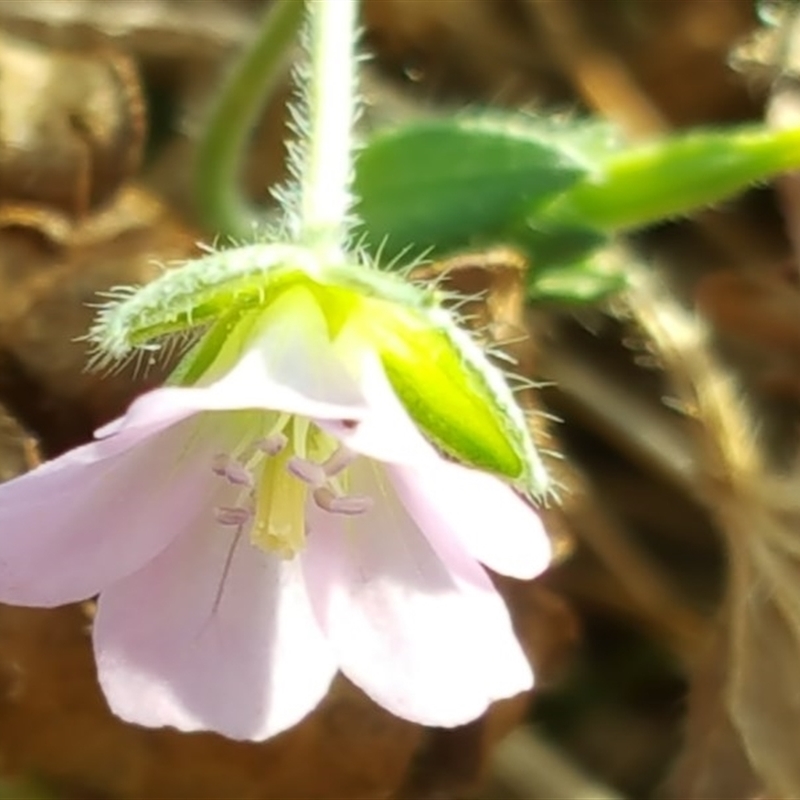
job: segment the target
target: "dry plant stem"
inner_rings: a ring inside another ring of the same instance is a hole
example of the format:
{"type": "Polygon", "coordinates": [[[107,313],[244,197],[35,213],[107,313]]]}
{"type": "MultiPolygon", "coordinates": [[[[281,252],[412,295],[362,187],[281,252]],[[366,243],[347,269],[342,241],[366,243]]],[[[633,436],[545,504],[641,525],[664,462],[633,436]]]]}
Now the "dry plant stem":
{"type": "MultiPolygon", "coordinates": [[[[800,796],[800,767],[796,755],[796,734],[800,721],[800,695],[797,676],[800,654],[800,474],[778,475],[771,472],[754,433],[755,427],[733,381],[714,362],[704,328],[654,284],[650,277],[637,274],[630,293],[630,311],[649,337],[693,419],[698,463],[698,484],[725,537],[729,558],[729,577],[726,608],[729,630],[724,698],[730,716],[741,737],[748,757],[764,782],[768,796],[783,800],[800,796]]],[[[687,748],[703,744],[687,742],[687,748]]]]}
{"type": "Polygon", "coordinates": [[[582,539],[609,571],[615,580],[635,603],[638,611],[646,620],[649,626],[660,633],[659,640],[664,639],[674,654],[688,667],[694,665],[700,644],[704,641],[708,627],[704,619],[686,605],[668,579],[651,559],[626,536],[618,521],[607,512],[598,498],[589,496],[574,504],[568,514],[582,534],[582,539]]]}
{"type": "MultiPolygon", "coordinates": [[[[494,783],[503,796],[517,800],[622,800],[622,795],[585,774],[562,753],[539,736],[533,728],[521,727],[504,739],[493,754],[492,773],[494,783]]],[[[498,795],[493,793],[490,797],[494,798],[498,795]]]]}
{"type": "MultiPolygon", "coordinates": [[[[543,375],[553,381],[572,407],[616,445],[620,444],[636,462],[667,479],[683,492],[692,496],[697,496],[695,463],[687,442],[675,425],[669,425],[665,416],[616,384],[602,371],[562,345],[552,343],[540,353],[540,368],[543,375]]],[[[673,651],[687,664],[693,663],[697,645],[705,636],[706,624],[700,615],[689,609],[669,582],[645,554],[633,544],[596,499],[587,495],[573,505],[572,516],[584,532],[584,540],[657,628],[665,633],[673,651]]]]}
{"type": "MultiPolygon", "coordinates": [[[[608,373],[564,343],[556,340],[541,349],[538,366],[540,373],[556,385],[560,395],[574,413],[580,416],[617,447],[621,446],[633,461],[666,480],[684,494],[696,496],[696,465],[689,441],[675,418],[619,386],[608,373]]],[[[707,624],[704,618],[685,603],[680,594],[667,577],[621,528],[619,521],[605,509],[600,498],[594,496],[587,481],[578,491],[575,501],[569,504],[569,513],[585,543],[601,561],[613,579],[634,602],[638,612],[655,629],[661,631],[671,649],[687,667],[694,664],[699,645],[706,636],[707,624]]]]}
{"type": "Polygon", "coordinates": [[[753,431],[754,426],[732,379],[724,373],[710,354],[708,338],[704,327],[673,300],[641,270],[633,275],[628,299],[628,312],[646,333],[677,391],[678,398],[689,415],[699,423],[694,429],[697,466],[693,478],[702,498],[709,500],[719,493],[751,494],[754,482],[759,482],[767,470],[753,431]]]}
{"type": "Polygon", "coordinates": [[[660,412],[610,379],[607,373],[566,346],[552,342],[541,353],[541,372],[547,379],[552,381],[574,409],[614,444],[621,444],[631,459],[659,475],[690,496],[696,493],[696,472],[694,458],[687,439],[676,425],[670,423],[665,413],[660,412]]]}
{"type": "MultiPolygon", "coordinates": [[[[781,72],[774,84],[767,110],[767,121],[770,126],[780,129],[795,127],[800,123],[800,9],[792,11],[782,33],[783,43],[779,66],[781,72]]],[[[778,196],[783,207],[786,229],[792,244],[795,255],[795,268],[800,273],[800,171],[781,176],[777,181],[778,196]]]]}
{"type": "Polygon", "coordinates": [[[619,124],[631,139],[645,137],[668,130],[669,124],[632,78],[625,64],[613,53],[597,45],[584,31],[572,0],[527,0],[525,5],[534,21],[538,23],[549,36],[556,59],[572,80],[579,92],[591,106],[619,124]]]}

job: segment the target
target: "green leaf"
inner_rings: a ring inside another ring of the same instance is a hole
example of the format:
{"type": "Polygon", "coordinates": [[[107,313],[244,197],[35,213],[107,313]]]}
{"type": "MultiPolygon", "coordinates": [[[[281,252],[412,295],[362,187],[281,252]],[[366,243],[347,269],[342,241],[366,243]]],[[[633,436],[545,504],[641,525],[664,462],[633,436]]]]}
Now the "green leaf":
{"type": "Polygon", "coordinates": [[[610,243],[610,235],[597,229],[584,226],[557,223],[534,216],[511,228],[503,238],[504,242],[516,247],[525,253],[533,270],[546,269],[559,266],[569,266],[586,259],[594,252],[610,243]]]}
{"type": "Polygon", "coordinates": [[[563,264],[542,269],[532,269],[528,276],[528,296],[533,303],[552,303],[572,305],[596,303],[620,291],[625,287],[627,279],[623,264],[607,250],[602,250],[581,261],[570,264],[563,264]]]}
{"type": "Polygon", "coordinates": [[[362,222],[367,245],[374,252],[383,246],[383,254],[390,258],[412,246],[417,253],[426,250],[438,253],[490,240],[506,229],[510,221],[570,187],[586,173],[586,167],[557,145],[556,138],[508,121],[463,119],[424,122],[385,132],[372,138],[361,152],[356,162],[355,195],[359,199],[355,211],[362,222]]]}
{"type": "Polygon", "coordinates": [[[774,130],[750,126],[726,131],[699,131],[615,153],[602,160],[596,173],[580,181],[544,209],[539,206],[531,209],[529,216],[532,224],[545,219],[549,226],[557,228],[558,224],[591,227],[607,231],[615,231],[639,227],[667,218],[683,215],[726,199],[744,190],[754,183],[765,181],[779,173],[800,167],[800,129],[774,130]]]}

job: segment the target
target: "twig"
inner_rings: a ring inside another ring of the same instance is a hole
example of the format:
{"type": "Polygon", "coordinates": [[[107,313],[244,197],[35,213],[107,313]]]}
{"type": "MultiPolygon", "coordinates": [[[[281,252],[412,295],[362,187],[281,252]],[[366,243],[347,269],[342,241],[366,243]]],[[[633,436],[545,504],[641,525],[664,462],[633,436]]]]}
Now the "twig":
{"type": "Polygon", "coordinates": [[[494,751],[492,762],[492,772],[495,784],[490,795],[484,795],[495,800],[501,792],[508,798],[523,800],[624,800],[622,795],[589,776],[529,727],[521,727],[505,738],[494,751]]]}
{"type": "Polygon", "coordinates": [[[615,444],[621,444],[633,460],[660,475],[684,492],[696,497],[696,466],[688,440],[678,426],[668,423],[664,414],[613,381],[600,369],[563,345],[554,343],[542,349],[540,366],[543,377],[553,382],[577,412],[592,422],[593,427],[615,444]]]}

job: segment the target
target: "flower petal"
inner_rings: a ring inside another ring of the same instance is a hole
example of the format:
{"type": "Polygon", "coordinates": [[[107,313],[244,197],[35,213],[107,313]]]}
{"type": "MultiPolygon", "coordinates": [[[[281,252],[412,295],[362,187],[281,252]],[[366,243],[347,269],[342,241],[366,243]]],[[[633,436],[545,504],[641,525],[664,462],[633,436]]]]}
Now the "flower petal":
{"type": "Polygon", "coordinates": [[[435,547],[440,544],[446,546],[447,539],[460,541],[472,556],[496,572],[517,578],[528,579],[537,576],[549,566],[552,558],[552,546],[536,511],[512,489],[494,476],[439,459],[423,466],[387,465],[386,469],[404,506],[435,547]]]}
{"type": "Polygon", "coordinates": [[[142,569],[101,594],[94,632],[100,683],[113,711],[127,721],[153,727],[172,726],[184,731],[211,730],[236,739],[262,740],[292,726],[313,709],[326,693],[335,671],[335,664],[310,610],[298,565],[269,555],[251,544],[246,533],[238,536],[234,530],[208,525],[177,538],[168,550],[142,569]]]}
{"type": "Polygon", "coordinates": [[[363,358],[363,387],[370,412],[355,425],[346,425],[334,420],[320,423],[351,449],[386,462],[397,491],[407,510],[436,547],[446,547],[447,538],[459,540],[474,557],[497,572],[519,578],[531,578],[541,573],[550,563],[552,552],[550,541],[534,508],[498,477],[446,461],[422,435],[397,398],[377,359],[363,358]]]}
{"type": "Polygon", "coordinates": [[[318,419],[316,424],[344,443],[350,450],[380,461],[413,465],[439,455],[423,436],[398,399],[387,378],[377,355],[369,351],[364,351],[359,355],[360,367],[360,386],[365,402],[367,411],[353,420],[331,417],[318,419]]]}
{"type": "MultiPolygon", "coordinates": [[[[364,415],[365,403],[358,383],[332,345],[324,315],[308,289],[295,289],[272,303],[258,335],[244,338],[248,346],[241,352],[226,352],[217,359],[226,365],[226,371],[221,371],[218,363],[210,371],[218,374],[207,385],[190,387],[166,387],[152,391],[135,400],[124,417],[99,429],[95,435],[103,437],[160,424],[167,418],[174,422],[202,411],[265,409],[321,419],[351,420],[364,415]]],[[[240,338],[233,335],[228,339],[235,344],[240,338]]]]}
{"type": "Polygon", "coordinates": [[[516,639],[504,603],[478,565],[471,561],[481,580],[464,568],[464,557],[444,562],[407,514],[378,465],[361,458],[351,466],[351,487],[376,499],[375,506],[365,514],[346,518],[310,506],[308,513],[309,536],[307,549],[301,555],[312,606],[335,651],[342,671],[367,694],[394,714],[425,725],[456,726],[479,716],[492,701],[526,690],[533,684],[531,670],[516,639]]]}
{"type": "Polygon", "coordinates": [[[0,487],[0,601],[22,605],[53,606],[84,599],[139,568],[169,544],[173,536],[192,524],[199,513],[209,514],[209,485],[214,479],[210,467],[214,441],[195,440],[193,421],[187,421],[155,436],[144,435],[139,443],[130,438],[127,449],[110,450],[106,441],[82,446],[0,487]]]}

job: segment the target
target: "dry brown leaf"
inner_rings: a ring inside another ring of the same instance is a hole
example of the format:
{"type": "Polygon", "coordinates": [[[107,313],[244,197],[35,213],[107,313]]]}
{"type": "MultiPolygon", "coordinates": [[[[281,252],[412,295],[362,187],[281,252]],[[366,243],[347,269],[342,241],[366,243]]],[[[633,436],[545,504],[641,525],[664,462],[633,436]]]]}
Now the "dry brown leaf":
{"type": "MultiPolygon", "coordinates": [[[[196,255],[196,235],[172,215],[154,196],[132,186],[118,194],[113,204],[72,231],[63,245],[55,245],[33,231],[20,228],[0,230],[0,348],[13,360],[11,371],[6,364],[5,396],[46,439],[49,447],[59,448],[87,437],[93,428],[121,412],[136,390],[147,384],[140,369],[138,382],[131,380],[136,366],[105,377],[86,372],[87,346],[78,339],[86,333],[97,311],[91,306],[101,301],[97,293],[117,285],[140,285],[160,274],[166,264],[196,255]]],[[[149,382],[159,379],[159,369],[149,371],[149,382]]]]}
{"type": "Polygon", "coordinates": [[[4,29],[57,46],[74,46],[93,47],[103,43],[124,43],[126,49],[145,59],[185,63],[219,57],[220,52],[246,41],[252,33],[252,19],[261,3],[244,0],[193,0],[190,4],[183,0],[37,0],[33,3],[0,2],[0,20],[4,29]]]}
{"type": "Polygon", "coordinates": [[[109,50],[87,54],[53,50],[3,34],[0,38],[0,225],[23,224],[31,228],[41,213],[43,231],[55,234],[109,198],[138,168],[145,134],[145,111],[136,70],[129,58],[109,50]]]}
{"type": "Polygon", "coordinates": [[[482,0],[449,0],[445,3],[425,0],[365,0],[363,12],[368,38],[385,63],[392,63],[411,80],[435,89],[490,97],[493,102],[550,98],[565,100],[562,82],[549,62],[549,54],[540,33],[525,24],[525,20],[511,4],[482,0]]]}
{"type": "Polygon", "coordinates": [[[740,731],[747,751],[771,795],[786,800],[800,796],[800,761],[797,757],[796,738],[800,723],[800,508],[797,489],[800,474],[795,470],[789,479],[778,479],[756,487],[749,502],[728,509],[731,557],[730,614],[731,638],[728,702],[732,717],[740,731]]]}
{"type": "Polygon", "coordinates": [[[798,670],[800,659],[800,522],[795,477],[791,480],[780,479],[751,487],[753,492],[721,498],[717,510],[728,540],[730,571],[727,606],[714,646],[694,677],[686,749],[670,782],[670,796],[686,800],[735,800],[758,797],[763,786],[774,800],[793,800],[800,795],[800,766],[796,750],[796,734],[800,726],[800,696],[798,670]]]}
{"type": "Polygon", "coordinates": [[[0,751],[4,774],[35,775],[55,787],[60,798],[113,797],[122,800],[162,800],[166,797],[205,800],[259,798],[263,800],[304,800],[311,797],[335,797],[344,800],[386,796],[398,782],[423,730],[389,715],[340,678],[320,708],[295,728],[264,744],[234,742],[213,734],[184,734],[169,730],[149,730],[124,723],[110,713],[98,688],[89,636],[91,607],[71,606],[53,610],[0,607],[0,751]]]}
{"type": "Polygon", "coordinates": [[[38,447],[35,440],[23,427],[4,406],[0,405],[0,483],[23,473],[37,465],[39,461],[38,447]]]}

